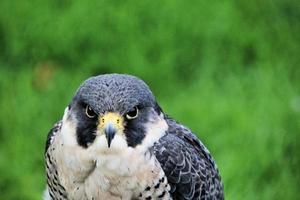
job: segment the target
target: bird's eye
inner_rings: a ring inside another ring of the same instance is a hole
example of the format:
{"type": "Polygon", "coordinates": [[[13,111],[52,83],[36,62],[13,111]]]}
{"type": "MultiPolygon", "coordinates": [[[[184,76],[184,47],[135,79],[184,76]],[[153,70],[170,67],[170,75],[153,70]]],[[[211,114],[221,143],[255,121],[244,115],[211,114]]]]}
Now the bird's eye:
{"type": "Polygon", "coordinates": [[[96,117],[96,113],[93,111],[89,105],[87,105],[86,108],[86,113],[87,117],[92,118],[96,117]]]}
{"type": "Polygon", "coordinates": [[[135,119],[138,115],[138,109],[139,108],[135,107],[132,109],[128,112],[127,111],[126,118],[129,119],[135,119]]]}

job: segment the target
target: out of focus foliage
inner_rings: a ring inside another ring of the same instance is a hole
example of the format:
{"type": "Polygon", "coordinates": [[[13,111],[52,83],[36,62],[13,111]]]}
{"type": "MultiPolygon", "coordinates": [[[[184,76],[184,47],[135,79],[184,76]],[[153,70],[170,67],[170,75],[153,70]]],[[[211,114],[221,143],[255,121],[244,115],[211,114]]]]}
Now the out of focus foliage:
{"type": "Polygon", "coordinates": [[[225,186],[226,199],[241,199],[245,200],[262,199],[299,199],[300,172],[299,174],[300,159],[300,3],[296,0],[255,0],[250,2],[229,0],[225,1],[186,1],[180,0],[150,1],[90,0],[86,1],[72,0],[29,0],[25,1],[9,0],[1,0],[0,5],[0,190],[0,199],[40,199],[45,185],[43,160],[44,142],[48,131],[54,123],[61,118],[64,109],[81,82],[91,75],[116,72],[137,75],[146,81],[153,90],[164,111],[191,128],[208,147],[216,160],[225,186]]]}

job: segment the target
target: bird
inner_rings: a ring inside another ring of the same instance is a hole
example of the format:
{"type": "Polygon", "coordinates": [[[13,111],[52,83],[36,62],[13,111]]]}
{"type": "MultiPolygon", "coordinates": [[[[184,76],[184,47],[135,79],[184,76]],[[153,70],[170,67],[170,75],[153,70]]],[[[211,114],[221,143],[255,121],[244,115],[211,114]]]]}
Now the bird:
{"type": "Polygon", "coordinates": [[[162,110],[149,86],[142,80],[136,76],[124,74],[103,74],[90,77],[81,84],[65,110],[62,119],[56,123],[47,135],[45,150],[45,167],[47,184],[44,194],[43,200],[85,200],[113,200],[122,199],[126,200],[135,199],[153,200],[157,199],[190,200],[224,200],[223,184],[218,168],[213,158],[208,150],[204,145],[190,129],[173,119],[162,110]]]}

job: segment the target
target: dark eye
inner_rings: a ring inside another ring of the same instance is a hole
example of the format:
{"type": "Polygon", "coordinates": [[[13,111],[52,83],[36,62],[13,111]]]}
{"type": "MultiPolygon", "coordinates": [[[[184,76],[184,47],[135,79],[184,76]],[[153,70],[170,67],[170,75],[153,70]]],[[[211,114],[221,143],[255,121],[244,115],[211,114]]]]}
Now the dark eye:
{"type": "Polygon", "coordinates": [[[91,118],[95,118],[96,117],[96,113],[93,111],[89,105],[87,105],[86,108],[86,113],[87,117],[91,118]]]}
{"type": "Polygon", "coordinates": [[[128,112],[127,111],[126,118],[129,119],[135,119],[138,115],[138,109],[139,108],[135,107],[132,109],[128,112]]]}

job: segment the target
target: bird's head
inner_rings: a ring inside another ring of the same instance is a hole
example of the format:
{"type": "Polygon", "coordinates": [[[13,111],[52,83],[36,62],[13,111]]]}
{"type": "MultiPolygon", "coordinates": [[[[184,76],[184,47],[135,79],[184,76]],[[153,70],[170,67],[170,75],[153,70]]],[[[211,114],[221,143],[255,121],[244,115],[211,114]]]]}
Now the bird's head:
{"type": "Polygon", "coordinates": [[[88,148],[96,142],[99,149],[105,151],[121,151],[125,148],[129,147],[134,148],[139,145],[149,143],[153,143],[161,137],[167,129],[167,125],[164,119],[164,115],[157,103],[154,96],[148,86],[141,80],[133,76],[116,74],[108,74],[89,78],[80,86],[67,109],[64,116],[63,122],[65,129],[64,134],[65,142],[80,146],[84,148],[88,148]]]}

